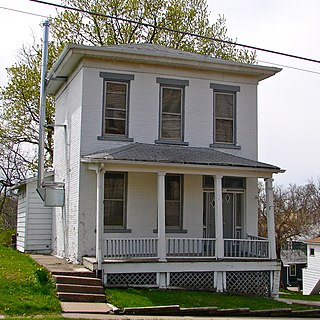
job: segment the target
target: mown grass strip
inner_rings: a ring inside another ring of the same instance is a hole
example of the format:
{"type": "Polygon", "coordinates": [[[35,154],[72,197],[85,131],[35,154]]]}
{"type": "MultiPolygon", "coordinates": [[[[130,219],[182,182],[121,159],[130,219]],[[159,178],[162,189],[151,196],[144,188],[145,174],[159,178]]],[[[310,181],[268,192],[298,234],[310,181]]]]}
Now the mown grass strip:
{"type": "Polygon", "coordinates": [[[137,307],[163,306],[168,305],[178,305],[182,308],[215,307],[222,309],[245,308],[249,308],[252,310],[262,310],[287,308],[289,307],[295,310],[308,309],[308,307],[302,306],[288,306],[287,304],[268,298],[256,296],[237,295],[220,293],[195,291],[160,290],[156,289],[123,289],[111,288],[106,290],[107,300],[110,303],[120,308],[137,307]]]}

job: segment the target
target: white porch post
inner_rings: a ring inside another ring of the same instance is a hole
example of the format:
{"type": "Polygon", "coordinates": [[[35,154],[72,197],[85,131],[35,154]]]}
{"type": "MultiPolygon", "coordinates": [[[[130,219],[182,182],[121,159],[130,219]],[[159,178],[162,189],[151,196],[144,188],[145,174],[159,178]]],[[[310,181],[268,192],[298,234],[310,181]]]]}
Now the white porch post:
{"type": "Polygon", "coordinates": [[[158,200],[158,253],[159,261],[166,261],[166,249],[165,228],[165,172],[158,172],[157,180],[158,186],[157,191],[158,197],[157,202],[158,200]]]}
{"type": "Polygon", "coordinates": [[[267,214],[268,234],[268,238],[270,245],[270,257],[271,259],[275,259],[277,258],[276,253],[275,230],[275,223],[274,212],[273,193],[273,189],[272,182],[273,184],[273,179],[269,178],[270,179],[265,179],[266,198],[267,214]]]}
{"type": "Polygon", "coordinates": [[[102,276],[102,272],[103,250],[103,242],[104,224],[104,220],[103,222],[104,216],[104,177],[105,171],[102,166],[98,168],[97,168],[96,172],[97,176],[97,188],[96,221],[96,249],[97,271],[97,276],[101,278],[102,276]]]}
{"type": "Polygon", "coordinates": [[[214,175],[214,180],[215,202],[215,223],[216,245],[216,256],[218,259],[224,257],[224,249],[223,228],[223,221],[222,200],[222,176],[218,175],[217,175],[215,177],[214,175]]]}

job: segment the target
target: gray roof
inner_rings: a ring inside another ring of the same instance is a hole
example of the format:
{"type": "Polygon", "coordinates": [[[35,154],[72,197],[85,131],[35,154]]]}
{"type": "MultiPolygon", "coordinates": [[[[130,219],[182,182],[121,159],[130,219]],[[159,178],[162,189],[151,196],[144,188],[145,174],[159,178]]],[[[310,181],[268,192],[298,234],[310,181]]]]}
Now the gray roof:
{"type": "Polygon", "coordinates": [[[294,250],[282,250],[281,253],[281,259],[285,267],[291,264],[296,264],[300,263],[302,264],[307,263],[307,258],[306,253],[301,250],[298,249],[294,250]]]}
{"type": "Polygon", "coordinates": [[[200,147],[193,147],[176,145],[154,144],[132,143],[125,146],[110,149],[83,156],[83,161],[94,162],[107,162],[108,160],[137,161],[142,162],[161,163],[186,164],[220,166],[226,166],[252,168],[266,169],[276,172],[280,171],[280,168],[272,165],[233,155],[210,148],[200,147]]]}

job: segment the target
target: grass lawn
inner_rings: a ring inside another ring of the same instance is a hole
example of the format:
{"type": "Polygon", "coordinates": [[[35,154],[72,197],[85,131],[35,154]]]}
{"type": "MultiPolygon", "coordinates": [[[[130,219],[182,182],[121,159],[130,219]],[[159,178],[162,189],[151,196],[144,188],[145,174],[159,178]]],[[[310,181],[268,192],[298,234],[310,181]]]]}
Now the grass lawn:
{"type": "Polygon", "coordinates": [[[291,299],[299,300],[316,301],[320,301],[320,294],[316,295],[303,295],[302,292],[295,292],[287,290],[282,290],[284,291],[281,291],[279,296],[280,298],[291,299]]]}
{"type": "Polygon", "coordinates": [[[160,305],[178,305],[181,307],[216,307],[220,309],[237,308],[249,308],[253,310],[260,310],[282,308],[291,308],[296,310],[309,309],[309,307],[290,305],[267,298],[256,296],[237,295],[217,293],[211,292],[191,291],[160,290],[154,289],[119,289],[113,288],[106,290],[107,298],[108,302],[120,308],[131,307],[162,306],[160,305]]]}
{"type": "Polygon", "coordinates": [[[0,244],[0,314],[7,315],[19,315],[56,314],[61,312],[59,300],[56,298],[55,291],[51,278],[46,270],[40,267],[28,256],[0,244]]]}

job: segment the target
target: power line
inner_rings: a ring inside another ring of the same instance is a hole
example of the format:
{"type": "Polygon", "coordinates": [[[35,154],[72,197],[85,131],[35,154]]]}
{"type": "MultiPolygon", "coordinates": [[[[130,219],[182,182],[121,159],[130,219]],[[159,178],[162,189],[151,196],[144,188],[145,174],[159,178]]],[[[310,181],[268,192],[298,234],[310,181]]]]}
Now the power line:
{"type": "Polygon", "coordinates": [[[292,69],[294,70],[306,72],[316,74],[320,74],[320,72],[309,70],[301,68],[299,68],[291,66],[280,64],[275,63],[271,62],[270,62],[259,60],[256,61],[259,62],[266,64],[269,64],[282,67],[292,69]]]}
{"type": "Polygon", "coordinates": [[[47,16],[42,15],[29,12],[19,10],[5,7],[1,7],[0,5],[0,9],[2,9],[15,12],[26,14],[34,16],[42,17],[43,18],[47,18],[47,16]]]}
{"type": "Polygon", "coordinates": [[[238,46],[249,49],[275,54],[288,57],[302,60],[316,63],[320,63],[320,60],[304,57],[300,56],[263,48],[244,44],[234,42],[201,35],[189,32],[181,31],[173,29],[166,27],[158,26],[148,23],[125,18],[116,17],[111,15],[103,14],[94,12],[65,5],[56,4],[52,3],[42,0],[29,0],[29,1],[52,6],[59,8],[66,9],[97,16],[111,19],[118,20],[143,26],[176,33],[204,39],[223,43],[238,46]]]}

